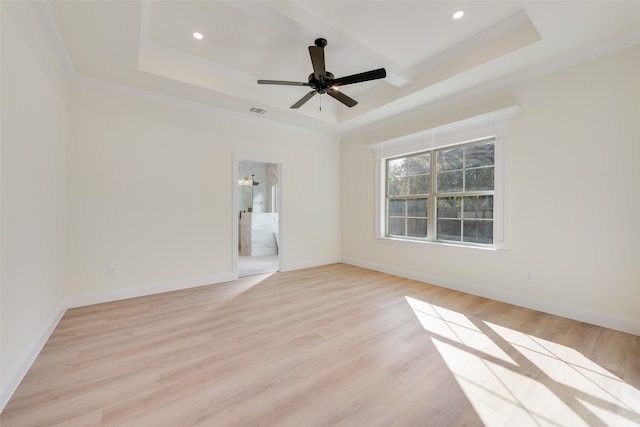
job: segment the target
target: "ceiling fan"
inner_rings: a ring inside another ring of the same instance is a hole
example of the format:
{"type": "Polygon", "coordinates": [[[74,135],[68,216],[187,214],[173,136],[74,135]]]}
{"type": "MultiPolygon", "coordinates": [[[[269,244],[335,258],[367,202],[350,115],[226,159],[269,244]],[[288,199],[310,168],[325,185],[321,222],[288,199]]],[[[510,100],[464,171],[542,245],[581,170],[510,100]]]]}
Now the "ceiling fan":
{"type": "Polygon", "coordinates": [[[355,106],[358,102],[338,90],[338,86],[342,86],[386,77],[386,70],[382,68],[351,75],[343,77],[335,78],[331,72],[326,71],[324,53],[324,48],[327,44],[327,40],[323,38],[319,38],[315,40],[315,46],[308,47],[313,68],[313,72],[308,77],[308,82],[300,82],[269,80],[257,80],[258,84],[286,85],[299,86],[308,86],[314,88],[289,108],[295,109],[299,108],[316,94],[327,94],[349,107],[355,106]]]}

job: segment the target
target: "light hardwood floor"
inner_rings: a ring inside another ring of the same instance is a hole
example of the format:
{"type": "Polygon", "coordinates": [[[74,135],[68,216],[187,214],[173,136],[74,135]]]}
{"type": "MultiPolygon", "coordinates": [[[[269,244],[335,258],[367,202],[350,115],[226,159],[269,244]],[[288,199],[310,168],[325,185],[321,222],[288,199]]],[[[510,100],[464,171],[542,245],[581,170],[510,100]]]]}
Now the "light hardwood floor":
{"type": "Polygon", "coordinates": [[[344,264],[246,278],[238,281],[68,310],[1,415],[1,427],[28,426],[472,426],[480,425],[513,426],[611,426],[640,425],[640,341],[639,337],[344,264]]]}

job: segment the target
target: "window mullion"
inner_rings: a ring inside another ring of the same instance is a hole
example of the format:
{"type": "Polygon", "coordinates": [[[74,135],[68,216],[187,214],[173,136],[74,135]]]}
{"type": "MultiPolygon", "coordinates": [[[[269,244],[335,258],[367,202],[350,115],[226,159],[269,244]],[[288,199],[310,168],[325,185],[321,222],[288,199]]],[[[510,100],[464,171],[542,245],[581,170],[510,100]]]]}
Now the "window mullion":
{"type": "Polygon", "coordinates": [[[494,198],[496,193],[494,183],[495,162],[489,164],[486,159],[493,160],[493,140],[489,149],[486,142],[477,142],[463,145],[459,148],[448,148],[398,157],[386,160],[386,232],[387,236],[432,241],[439,241],[439,233],[444,241],[456,241],[468,243],[492,243],[493,232],[487,233],[487,226],[479,225],[485,221],[495,224],[493,216],[486,218],[486,209],[493,209],[494,198]],[[442,200],[443,216],[442,223],[438,218],[438,207],[442,200]],[[467,223],[465,216],[465,204],[469,207],[470,216],[467,223]],[[423,201],[426,197],[427,218],[423,217],[425,206],[423,201]],[[464,240],[468,230],[469,241],[464,240]],[[425,166],[428,159],[429,171],[425,166]],[[443,168],[438,172],[438,164],[443,168]],[[425,174],[429,173],[429,180],[425,174]],[[402,206],[402,213],[398,210],[402,206]],[[391,224],[393,219],[393,233],[391,224]],[[438,230],[439,225],[444,228],[438,230]]]}
{"type": "Polygon", "coordinates": [[[437,220],[436,215],[436,182],[437,178],[436,163],[436,158],[435,151],[431,151],[430,160],[430,192],[428,200],[428,221],[427,228],[428,226],[427,235],[429,241],[435,241],[436,239],[437,220]]]}

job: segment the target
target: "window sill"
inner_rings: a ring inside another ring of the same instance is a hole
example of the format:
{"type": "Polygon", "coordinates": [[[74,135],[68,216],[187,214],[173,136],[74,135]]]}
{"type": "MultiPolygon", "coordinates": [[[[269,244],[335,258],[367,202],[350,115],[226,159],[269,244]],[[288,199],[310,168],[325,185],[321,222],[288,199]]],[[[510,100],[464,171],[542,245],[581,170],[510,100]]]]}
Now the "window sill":
{"type": "Polygon", "coordinates": [[[408,239],[394,237],[380,236],[375,236],[376,242],[385,244],[406,246],[415,247],[429,247],[438,250],[469,251],[479,253],[507,253],[507,247],[500,247],[496,245],[490,246],[481,246],[458,244],[450,242],[431,241],[408,239]]]}

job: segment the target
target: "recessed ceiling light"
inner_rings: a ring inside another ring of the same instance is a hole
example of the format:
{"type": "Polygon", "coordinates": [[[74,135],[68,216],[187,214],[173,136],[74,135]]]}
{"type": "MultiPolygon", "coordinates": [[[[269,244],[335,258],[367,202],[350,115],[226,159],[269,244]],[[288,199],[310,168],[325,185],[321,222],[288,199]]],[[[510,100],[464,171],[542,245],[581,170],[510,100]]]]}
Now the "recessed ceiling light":
{"type": "Polygon", "coordinates": [[[457,20],[463,17],[464,15],[464,11],[462,10],[458,10],[452,15],[453,19],[457,20]]]}
{"type": "Polygon", "coordinates": [[[193,35],[194,38],[198,40],[202,40],[204,38],[203,34],[202,34],[198,32],[194,32],[193,35]]]}

